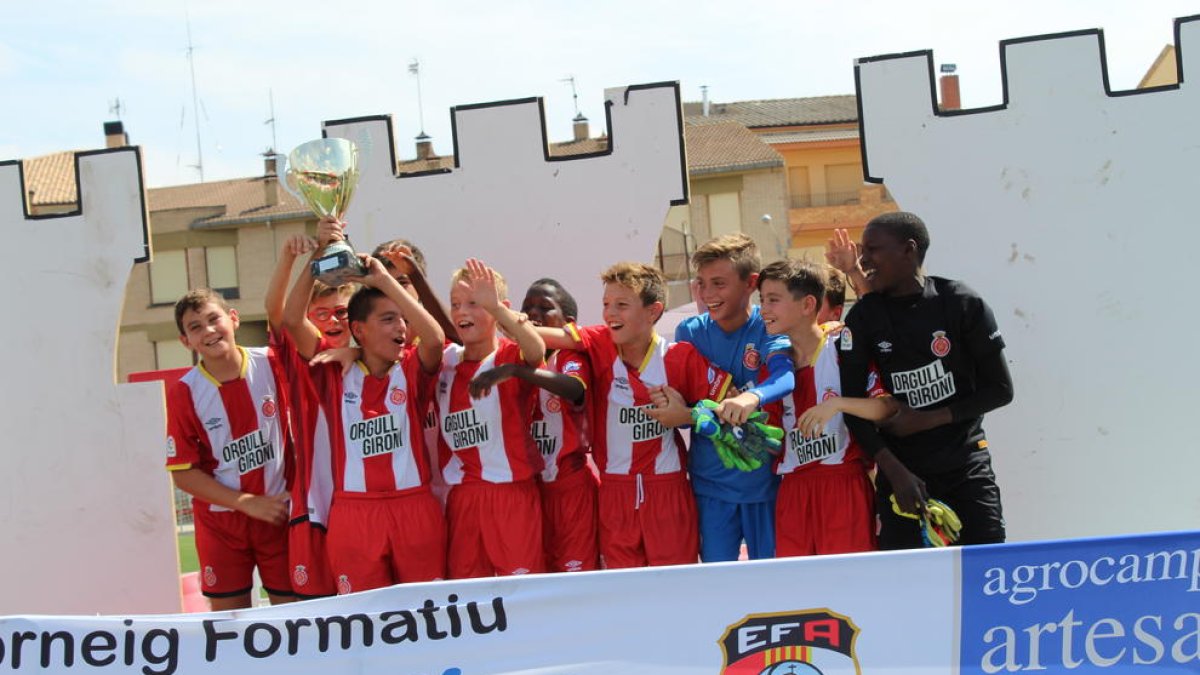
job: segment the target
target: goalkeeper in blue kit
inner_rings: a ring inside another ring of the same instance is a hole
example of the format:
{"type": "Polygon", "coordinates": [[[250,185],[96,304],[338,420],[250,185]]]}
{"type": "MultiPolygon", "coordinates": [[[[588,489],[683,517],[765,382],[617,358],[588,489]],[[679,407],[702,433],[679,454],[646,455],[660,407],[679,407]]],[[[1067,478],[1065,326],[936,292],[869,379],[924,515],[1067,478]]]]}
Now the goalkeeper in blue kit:
{"type": "MultiPolygon", "coordinates": [[[[751,303],[762,264],[754,241],[741,233],[721,237],[705,243],[691,257],[697,274],[699,301],[709,310],[678,325],[674,340],[691,343],[715,366],[731,374],[741,393],[718,404],[715,413],[724,424],[742,427],[761,406],[781,399],[794,389],[794,369],[787,337],[768,335],[758,308],[751,303]]],[[[701,557],[704,562],[736,560],[744,540],[750,559],[772,558],[775,550],[775,500],[779,482],[773,471],[773,461],[764,461],[758,452],[759,467],[728,466],[729,454],[723,459],[712,439],[693,432],[688,455],[689,471],[698,509],[701,557]]],[[[670,426],[692,425],[691,411],[673,405],[673,412],[659,420],[670,426]]],[[[667,403],[665,395],[657,403],[667,403]]]]}

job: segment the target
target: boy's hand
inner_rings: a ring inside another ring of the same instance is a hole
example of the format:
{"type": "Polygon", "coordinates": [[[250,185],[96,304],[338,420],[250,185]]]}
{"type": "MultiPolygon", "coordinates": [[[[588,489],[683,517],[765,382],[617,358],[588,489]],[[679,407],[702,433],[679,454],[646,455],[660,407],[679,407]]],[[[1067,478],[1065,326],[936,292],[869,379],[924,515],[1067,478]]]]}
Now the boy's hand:
{"type": "Polygon", "coordinates": [[[837,407],[835,398],[832,398],[808,409],[797,419],[796,428],[801,431],[806,438],[813,438],[821,435],[830,419],[840,411],[837,407]]]}
{"type": "Polygon", "coordinates": [[[480,260],[471,258],[466,261],[467,273],[463,279],[470,289],[472,301],[490,313],[494,312],[501,306],[499,292],[496,285],[495,272],[480,260]]]}
{"type": "Polygon", "coordinates": [[[674,428],[692,424],[691,408],[678,391],[668,385],[662,386],[649,388],[648,393],[654,407],[645,411],[648,416],[669,428],[674,428]]]}
{"type": "Polygon", "coordinates": [[[394,269],[393,274],[400,274],[411,277],[418,269],[410,247],[396,244],[393,244],[380,251],[378,255],[388,262],[394,269]]]}
{"type": "Polygon", "coordinates": [[[514,364],[508,363],[478,373],[471,381],[469,385],[469,393],[472,398],[478,399],[488,395],[493,387],[513,376],[514,364]]]}
{"type": "Polygon", "coordinates": [[[848,275],[859,269],[859,252],[858,245],[852,241],[847,230],[838,228],[834,230],[833,236],[827,240],[827,244],[825,256],[828,263],[836,269],[848,275]]]}
{"type": "Polygon", "coordinates": [[[329,216],[319,219],[317,231],[317,241],[319,246],[323,248],[333,242],[340,241],[345,239],[344,229],[345,223],[329,216]]]}
{"type": "Polygon", "coordinates": [[[316,365],[328,363],[337,363],[341,365],[341,371],[344,376],[350,369],[362,356],[362,350],[358,347],[344,347],[326,350],[315,355],[310,361],[310,365],[316,365]]]}
{"type": "Polygon", "coordinates": [[[381,261],[366,254],[356,254],[366,273],[360,277],[354,277],[353,280],[366,286],[374,288],[381,288],[381,284],[395,281],[388,272],[381,261]]]}
{"type": "Polygon", "coordinates": [[[260,495],[242,494],[237,501],[237,509],[248,516],[266,522],[276,525],[281,525],[287,522],[289,513],[288,505],[289,497],[285,492],[274,495],[260,495]]]}
{"type": "Polygon", "coordinates": [[[302,234],[294,234],[285,240],[281,250],[281,256],[293,258],[293,259],[309,253],[316,249],[317,243],[315,239],[302,234]]]}
{"type": "Polygon", "coordinates": [[[743,425],[758,408],[762,401],[757,394],[748,391],[722,401],[718,405],[716,412],[721,420],[735,426],[743,425]]]}

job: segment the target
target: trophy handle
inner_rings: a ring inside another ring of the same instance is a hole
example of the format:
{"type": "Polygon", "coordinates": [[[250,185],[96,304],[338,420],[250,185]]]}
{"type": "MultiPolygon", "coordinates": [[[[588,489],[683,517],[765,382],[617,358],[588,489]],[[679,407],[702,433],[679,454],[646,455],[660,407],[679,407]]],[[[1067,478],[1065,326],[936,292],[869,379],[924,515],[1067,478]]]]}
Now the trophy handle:
{"type": "Polygon", "coordinates": [[[287,155],[281,154],[276,154],[276,171],[279,182],[290,195],[303,204],[305,200],[294,182],[294,179],[288,170],[288,160],[287,155]]]}

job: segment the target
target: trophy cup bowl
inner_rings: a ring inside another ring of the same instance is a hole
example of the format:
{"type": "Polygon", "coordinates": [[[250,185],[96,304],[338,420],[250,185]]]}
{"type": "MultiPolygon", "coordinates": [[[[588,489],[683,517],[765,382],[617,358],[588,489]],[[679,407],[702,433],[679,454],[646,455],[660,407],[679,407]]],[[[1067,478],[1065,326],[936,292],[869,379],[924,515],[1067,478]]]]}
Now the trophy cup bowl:
{"type": "MultiPolygon", "coordinates": [[[[345,213],[358,181],[358,152],[354,143],[341,138],[325,138],[311,141],[296,147],[288,157],[286,179],[287,189],[299,198],[319,217],[332,217],[340,221],[345,213]]],[[[333,242],[324,248],[311,263],[312,276],[328,286],[337,287],[366,272],[347,240],[333,242]]]]}

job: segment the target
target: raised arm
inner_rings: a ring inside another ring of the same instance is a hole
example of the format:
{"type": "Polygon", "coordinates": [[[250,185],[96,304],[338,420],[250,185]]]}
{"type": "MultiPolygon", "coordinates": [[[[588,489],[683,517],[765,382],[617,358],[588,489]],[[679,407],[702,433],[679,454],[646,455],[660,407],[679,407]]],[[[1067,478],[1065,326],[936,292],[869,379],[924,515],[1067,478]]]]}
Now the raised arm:
{"type": "Polygon", "coordinates": [[[835,229],[832,237],[827,240],[826,259],[831,266],[847,275],[849,281],[856,294],[860,297],[870,292],[870,286],[860,265],[858,247],[851,239],[846,229],[835,229]]]}
{"type": "Polygon", "coordinates": [[[384,249],[378,253],[392,266],[392,272],[401,284],[406,280],[412,285],[417,294],[419,301],[440,325],[447,339],[457,344],[463,344],[445,306],[432,289],[426,277],[414,258],[409,247],[397,244],[384,249]]]}
{"type": "Polygon", "coordinates": [[[445,335],[441,327],[428,311],[401,286],[398,281],[389,274],[381,261],[366,254],[359,254],[360,260],[368,272],[361,280],[364,285],[377,288],[398,305],[410,329],[419,339],[417,346],[417,353],[423,369],[427,372],[436,372],[441,366],[445,335]]]}
{"type": "Polygon", "coordinates": [[[330,242],[344,239],[343,224],[335,219],[326,217],[318,222],[318,235],[310,256],[288,295],[283,308],[282,325],[288,332],[294,342],[298,353],[305,359],[310,359],[314,356],[322,335],[319,329],[309,321],[307,313],[315,281],[311,273],[311,263],[330,242]]]}
{"type": "Polygon", "coordinates": [[[278,259],[267,288],[264,302],[269,324],[273,329],[282,327],[287,286],[296,259],[305,255],[315,249],[316,243],[313,239],[301,234],[291,236],[286,239],[280,251],[278,259]]]}
{"type": "Polygon", "coordinates": [[[472,258],[467,260],[466,266],[468,273],[463,279],[471,289],[472,300],[494,317],[498,325],[518,344],[526,364],[535,367],[543,363],[546,347],[544,341],[532,324],[501,302],[495,279],[495,272],[480,260],[472,258]]]}

